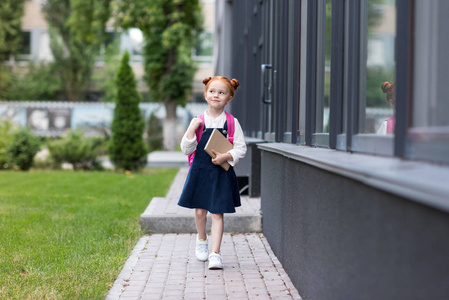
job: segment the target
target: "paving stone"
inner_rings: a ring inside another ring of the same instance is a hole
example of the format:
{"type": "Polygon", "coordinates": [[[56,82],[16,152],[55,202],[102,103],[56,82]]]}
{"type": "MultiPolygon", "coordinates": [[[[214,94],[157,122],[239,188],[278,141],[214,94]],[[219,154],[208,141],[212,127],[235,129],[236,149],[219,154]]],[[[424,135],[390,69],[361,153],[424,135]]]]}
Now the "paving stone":
{"type": "Polygon", "coordinates": [[[214,300],[229,299],[301,299],[281,265],[275,258],[266,240],[262,234],[233,234],[225,233],[223,239],[228,245],[222,249],[224,261],[224,270],[207,270],[207,262],[201,262],[196,259],[194,252],[196,234],[173,234],[153,236],[143,236],[142,241],[139,245],[140,252],[132,251],[136,257],[129,257],[132,268],[128,268],[129,273],[127,277],[125,273],[116,282],[108,295],[108,299],[210,299],[214,300]],[[148,259],[150,250],[154,259],[148,259]]]}
{"type": "MultiPolygon", "coordinates": [[[[264,236],[259,233],[240,233],[236,234],[224,233],[221,250],[224,266],[224,270],[208,270],[206,262],[198,261],[195,256],[195,249],[196,233],[153,233],[142,236],[136,245],[106,298],[110,299],[143,299],[147,300],[156,299],[205,299],[213,300],[228,299],[232,300],[245,299],[290,299],[301,300],[300,296],[264,236]]],[[[192,211],[180,208],[174,204],[179,197],[186,173],[182,168],[166,197],[153,199],[154,203],[153,207],[148,207],[145,213],[155,213],[165,209],[168,215],[172,215],[172,221],[179,227],[186,225],[176,216],[185,215],[185,221],[194,226],[192,211]]],[[[260,213],[260,199],[241,198],[245,208],[239,208],[237,214],[260,213]]],[[[225,222],[235,222],[235,218],[225,216],[225,222]]]]}

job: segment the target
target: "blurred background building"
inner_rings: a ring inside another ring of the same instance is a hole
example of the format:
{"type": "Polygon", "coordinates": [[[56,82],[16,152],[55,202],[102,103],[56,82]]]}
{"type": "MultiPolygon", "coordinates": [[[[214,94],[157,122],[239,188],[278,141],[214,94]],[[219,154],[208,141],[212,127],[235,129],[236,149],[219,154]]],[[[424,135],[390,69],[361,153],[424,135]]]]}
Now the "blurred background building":
{"type": "MultiPolygon", "coordinates": [[[[24,8],[25,12],[22,19],[23,41],[21,52],[16,58],[16,62],[9,62],[25,66],[31,61],[35,62],[52,61],[52,56],[50,46],[50,38],[47,24],[41,10],[44,0],[27,0],[24,8]]],[[[203,98],[202,95],[204,87],[202,83],[203,78],[214,75],[213,54],[213,45],[215,21],[215,0],[201,0],[204,22],[203,26],[204,30],[201,36],[199,43],[192,54],[197,64],[198,68],[193,85],[193,93],[191,97],[191,101],[201,102],[203,98]]],[[[133,28],[123,32],[115,29],[112,19],[108,24],[107,29],[109,38],[102,48],[103,55],[108,45],[117,41],[122,54],[126,49],[130,54],[131,65],[138,81],[141,91],[145,91],[146,87],[143,78],[144,73],[142,53],[143,41],[143,36],[141,31],[137,28],[133,28]]],[[[96,68],[104,68],[104,56],[100,55],[97,59],[96,64],[96,68]]]]}
{"type": "MultiPolygon", "coordinates": [[[[144,63],[142,55],[143,41],[142,32],[136,28],[123,31],[114,27],[114,23],[112,19],[107,25],[108,38],[102,47],[101,52],[97,57],[95,64],[94,75],[85,101],[75,103],[60,101],[41,101],[29,102],[37,99],[27,99],[30,101],[10,101],[0,102],[0,117],[12,119],[14,123],[29,127],[36,134],[42,136],[58,136],[68,129],[82,128],[88,131],[88,135],[96,135],[109,130],[109,125],[112,119],[114,105],[110,103],[103,103],[102,99],[103,95],[95,80],[99,73],[105,71],[108,67],[106,59],[108,47],[117,47],[120,54],[127,50],[130,54],[130,64],[135,74],[139,90],[142,94],[145,102],[148,89],[144,79],[144,63]]],[[[197,71],[193,80],[192,89],[186,108],[178,107],[179,123],[177,136],[181,136],[191,116],[202,113],[207,105],[203,98],[204,86],[201,81],[206,77],[214,75],[214,52],[215,0],[201,0],[203,19],[203,31],[192,55],[197,64],[197,71]]],[[[24,14],[22,18],[22,46],[19,54],[11,56],[10,60],[3,63],[26,72],[29,65],[52,61],[52,55],[50,47],[50,37],[47,24],[42,11],[43,0],[27,0],[24,6],[24,14]]],[[[165,109],[161,103],[142,103],[141,108],[146,120],[153,111],[162,119],[165,115],[165,109]]]]}

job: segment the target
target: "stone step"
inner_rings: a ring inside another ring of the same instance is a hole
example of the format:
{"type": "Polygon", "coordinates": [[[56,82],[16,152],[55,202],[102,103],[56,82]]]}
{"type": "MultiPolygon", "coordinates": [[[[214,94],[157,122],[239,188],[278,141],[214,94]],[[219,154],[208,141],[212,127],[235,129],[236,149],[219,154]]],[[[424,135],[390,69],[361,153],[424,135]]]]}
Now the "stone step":
{"type": "MultiPolygon", "coordinates": [[[[177,204],[179,198],[188,172],[188,168],[181,168],[174,180],[166,196],[167,197],[157,197],[153,198],[145,211],[141,216],[141,227],[144,232],[149,233],[195,233],[196,229],[194,221],[194,210],[180,207],[177,204]]],[[[245,233],[262,232],[262,217],[260,211],[260,198],[250,198],[246,196],[241,197],[242,206],[235,209],[236,213],[224,215],[224,232],[233,233],[245,233]]],[[[207,227],[210,232],[211,221],[208,215],[207,227]]]]}
{"type": "MultiPolygon", "coordinates": [[[[155,233],[196,233],[197,231],[195,225],[193,216],[174,216],[172,217],[164,215],[141,215],[141,227],[144,232],[152,234],[155,233]]],[[[247,215],[226,214],[224,218],[224,232],[229,233],[258,233],[262,232],[261,224],[262,224],[261,216],[247,215]]],[[[211,220],[209,215],[206,228],[209,233],[211,229],[211,220]]]]}

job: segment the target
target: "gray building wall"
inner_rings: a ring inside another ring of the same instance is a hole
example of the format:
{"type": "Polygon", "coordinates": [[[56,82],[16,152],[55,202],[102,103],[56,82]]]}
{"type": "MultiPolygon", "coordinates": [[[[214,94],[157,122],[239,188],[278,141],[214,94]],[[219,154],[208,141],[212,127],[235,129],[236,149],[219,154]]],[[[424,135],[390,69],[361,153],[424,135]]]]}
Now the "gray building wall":
{"type": "Polygon", "coordinates": [[[263,230],[274,252],[280,260],[303,299],[449,299],[449,241],[448,237],[449,221],[449,213],[380,190],[344,176],[274,153],[262,150],[261,192],[262,196],[263,230]]]}

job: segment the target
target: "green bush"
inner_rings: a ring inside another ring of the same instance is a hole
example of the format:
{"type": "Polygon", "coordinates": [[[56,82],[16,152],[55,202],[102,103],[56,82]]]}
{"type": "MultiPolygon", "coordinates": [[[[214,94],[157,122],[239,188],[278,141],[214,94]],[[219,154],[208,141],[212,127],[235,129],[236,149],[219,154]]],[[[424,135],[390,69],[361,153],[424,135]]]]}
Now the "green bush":
{"type": "Polygon", "coordinates": [[[5,120],[0,120],[0,169],[8,168],[9,167],[11,162],[10,155],[8,151],[8,149],[12,143],[13,139],[12,125],[9,121],[5,120]]]}
{"type": "Polygon", "coordinates": [[[39,138],[33,135],[29,130],[24,128],[19,130],[14,133],[12,143],[8,149],[11,156],[11,161],[16,165],[23,171],[29,170],[33,164],[33,159],[36,154],[39,150],[40,146],[40,142],[39,138]]]}
{"type": "Polygon", "coordinates": [[[157,117],[152,112],[148,120],[147,131],[147,144],[150,152],[153,151],[157,150],[161,150],[163,147],[163,126],[161,120],[157,117]]]}
{"type": "Polygon", "coordinates": [[[56,163],[60,164],[65,162],[73,165],[74,170],[101,170],[101,165],[97,159],[97,151],[93,140],[84,137],[81,131],[69,131],[62,138],[49,143],[48,148],[51,156],[56,163]]]}
{"type": "Polygon", "coordinates": [[[41,151],[37,153],[33,160],[33,169],[39,169],[37,170],[48,169],[57,170],[61,169],[61,165],[60,163],[56,163],[54,159],[50,154],[48,148],[46,145],[42,147],[41,151]]]}
{"type": "Polygon", "coordinates": [[[27,70],[19,70],[14,72],[6,67],[1,68],[2,75],[0,77],[3,82],[0,86],[0,99],[11,100],[56,100],[62,89],[61,79],[55,75],[54,66],[45,64],[30,64],[27,70]]]}
{"type": "Polygon", "coordinates": [[[145,162],[147,151],[143,139],[143,135],[145,123],[143,119],[139,106],[140,96],[137,90],[134,74],[129,64],[129,55],[126,51],[121,61],[120,67],[117,74],[116,83],[117,87],[116,102],[113,119],[111,127],[112,137],[109,149],[109,155],[111,160],[117,168],[128,170],[137,170],[142,167],[145,162]]]}

